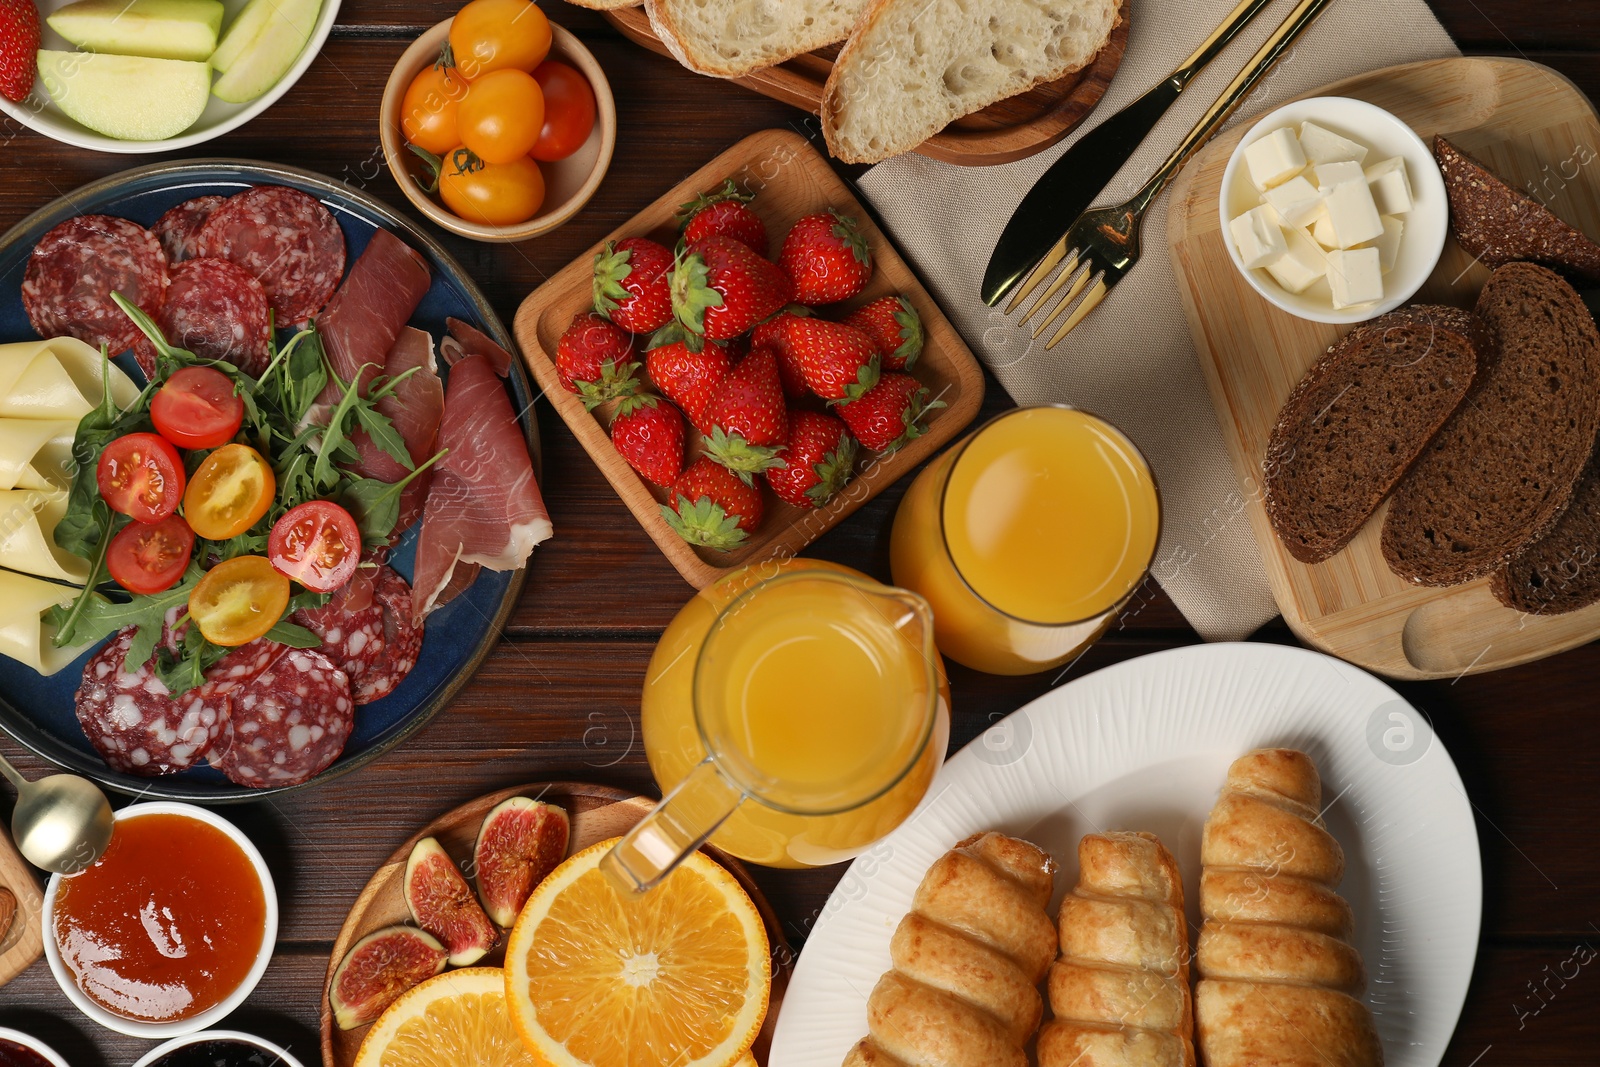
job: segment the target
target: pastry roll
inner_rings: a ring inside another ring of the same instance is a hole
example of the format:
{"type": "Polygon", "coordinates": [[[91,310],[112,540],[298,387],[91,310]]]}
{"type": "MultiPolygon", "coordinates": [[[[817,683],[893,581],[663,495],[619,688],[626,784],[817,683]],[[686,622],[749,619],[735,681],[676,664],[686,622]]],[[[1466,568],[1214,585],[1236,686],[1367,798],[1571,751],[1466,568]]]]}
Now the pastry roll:
{"type": "Polygon", "coordinates": [[[63,490],[70,488],[73,466],[71,451],[77,424],[70,420],[0,418],[0,490],[14,489],[63,490]]]}
{"type": "Polygon", "coordinates": [[[1051,966],[1048,989],[1053,1018],[1040,1032],[1038,1046],[1039,1067],[1193,1067],[1192,1022],[1188,977],[1188,943],[1181,876],[1173,858],[1154,835],[1139,831],[1088,835],[1079,844],[1080,878],[1077,887],[1063,900],[1059,916],[1060,958],[1051,966]]]}
{"type": "Polygon", "coordinates": [[[54,674],[87,650],[88,645],[58,650],[53,643],[55,628],[44,621],[44,613],[53,607],[70,605],[80,590],[0,569],[0,654],[23,663],[44,675],[54,674]]]}
{"type": "Polygon", "coordinates": [[[1344,871],[1343,850],[1322,824],[1320,779],[1311,758],[1295,750],[1277,749],[1250,752],[1230,766],[1225,786],[1203,830],[1200,902],[1204,920],[1197,952],[1196,1022],[1201,1058],[1211,1067],[1380,1067],[1384,1057],[1371,1015],[1359,997],[1365,984],[1361,956],[1349,942],[1354,927],[1350,907],[1335,891],[1344,871]]]}
{"type": "MultiPolygon", "coordinates": [[[[99,351],[72,337],[61,337],[48,340],[0,345],[0,418],[79,420],[103,400],[102,361],[99,351]]],[[[117,366],[110,364],[110,389],[118,408],[126,408],[136,400],[140,391],[117,366]]]]}
{"type": "Polygon", "coordinates": [[[845,1057],[845,1067],[1028,1067],[1024,1047],[1037,1029],[1043,1008],[1037,987],[1057,949],[1055,931],[1045,910],[1052,892],[1055,861],[1030,843],[991,832],[964,840],[932,865],[916,892],[911,909],[898,926],[891,943],[892,968],[877,984],[868,1000],[869,1034],[845,1057]]]}
{"type": "Polygon", "coordinates": [[[68,494],[60,490],[0,490],[0,568],[78,584],[87,581],[88,561],[56,547],[54,536],[55,527],[67,510],[68,494]]]}

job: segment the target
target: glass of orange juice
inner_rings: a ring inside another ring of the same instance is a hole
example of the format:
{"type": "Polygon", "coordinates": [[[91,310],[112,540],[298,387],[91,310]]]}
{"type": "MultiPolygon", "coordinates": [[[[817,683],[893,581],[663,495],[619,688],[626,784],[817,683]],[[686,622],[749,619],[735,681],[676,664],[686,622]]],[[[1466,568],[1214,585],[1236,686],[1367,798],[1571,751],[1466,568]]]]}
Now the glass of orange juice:
{"type": "Polygon", "coordinates": [[[944,755],[949,733],[948,690],[932,633],[932,613],[923,598],[838,565],[796,559],[747,567],[699,592],[669,625],[651,659],[640,709],[644,746],[665,800],[615,847],[603,864],[608,873],[635,892],[651,888],[687,854],[708,840],[739,858],[780,868],[820,866],[851,858],[901,823],[922,799],[944,755]]]}
{"type": "Polygon", "coordinates": [[[914,481],[898,509],[891,533],[891,566],[895,583],[922,594],[933,607],[938,649],[955,661],[990,674],[1028,674],[1063,664],[1101,635],[1148,573],[1160,538],[1160,500],[1151,470],[1134,444],[1110,423],[1079,409],[1050,405],[1014,409],[990,420],[924,469],[914,481]]]}

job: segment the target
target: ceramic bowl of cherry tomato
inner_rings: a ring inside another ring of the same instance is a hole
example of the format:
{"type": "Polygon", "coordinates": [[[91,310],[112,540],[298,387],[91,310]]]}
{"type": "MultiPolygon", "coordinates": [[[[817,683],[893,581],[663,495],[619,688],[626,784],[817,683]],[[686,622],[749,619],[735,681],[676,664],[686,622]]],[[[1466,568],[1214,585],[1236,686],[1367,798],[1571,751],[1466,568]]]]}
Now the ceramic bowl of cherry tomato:
{"type": "Polygon", "coordinates": [[[426,217],[455,234],[482,241],[513,242],[545,234],[571,219],[596,192],[611,162],[616,136],[615,104],[610,86],[593,54],[570,32],[552,23],[530,0],[472,0],[452,18],[428,30],[401,56],[388,80],[380,110],[380,133],[387,164],[404,194],[426,217]]]}

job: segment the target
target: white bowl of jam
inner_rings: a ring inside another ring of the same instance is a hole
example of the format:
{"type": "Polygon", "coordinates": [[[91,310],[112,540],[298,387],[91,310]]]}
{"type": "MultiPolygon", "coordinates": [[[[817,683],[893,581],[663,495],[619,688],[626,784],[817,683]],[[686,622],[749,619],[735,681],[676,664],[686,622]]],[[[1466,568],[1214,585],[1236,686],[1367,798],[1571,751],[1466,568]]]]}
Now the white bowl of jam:
{"type": "Polygon", "coordinates": [[[258,983],[270,960],[277,933],[278,907],[272,878],[258,850],[236,827],[205,809],[186,804],[159,802],[129,806],[116,813],[116,828],[104,855],[90,868],[69,877],[53,875],[46,888],[42,916],[46,958],[52,974],[72,1004],[97,1023],[122,1034],[149,1039],[173,1038],[205,1030],[239,1007],[258,983]]]}
{"type": "Polygon", "coordinates": [[[0,1027],[0,1067],[69,1067],[67,1061],[48,1046],[30,1035],[10,1028],[0,1027]]]}
{"type": "Polygon", "coordinates": [[[238,1031],[212,1030],[174,1039],[156,1047],[135,1063],[132,1067],[302,1067],[301,1063],[285,1050],[263,1039],[238,1031]]]}

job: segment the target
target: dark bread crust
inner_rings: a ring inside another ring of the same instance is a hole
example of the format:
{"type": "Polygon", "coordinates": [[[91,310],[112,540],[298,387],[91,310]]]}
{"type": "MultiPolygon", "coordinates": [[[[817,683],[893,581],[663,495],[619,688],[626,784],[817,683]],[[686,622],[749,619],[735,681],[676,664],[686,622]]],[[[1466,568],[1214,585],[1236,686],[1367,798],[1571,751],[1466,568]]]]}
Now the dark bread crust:
{"type": "Polygon", "coordinates": [[[1477,373],[1479,354],[1487,345],[1486,329],[1472,313],[1449,306],[1412,306],[1357,326],[1313,365],[1289,395],[1270,436],[1264,463],[1265,507],[1271,525],[1289,553],[1302,563],[1317,564],[1338,553],[1355,535],[1457,407],[1477,373]]]}
{"type": "Polygon", "coordinates": [[[1434,136],[1433,150],[1445,181],[1453,230],[1463,250],[1493,269],[1513,261],[1535,262],[1582,280],[1600,281],[1600,246],[1537,201],[1505,183],[1442,136],[1434,136]]]}
{"type": "Polygon", "coordinates": [[[1519,549],[1550,531],[1565,510],[1591,454],[1600,420],[1600,332],[1578,294],[1554,272],[1532,263],[1511,263],[1496,270],[1481,293],[1475,311],[1489,332],[1489,346],[1481,355],[1479,375],[1461,405],[1395,489],[1382,534],[1382,549],[1391,569],[1401,577],[1424,585],[1449,586],[1483,577],[1505,564],[1519,549]]]}
{"type": "Polygon", "coordinates": [[[1492,577],[1491,588],[1497,599],[1512,609],[1536,615],[1553,615],[1574,611],[1600,601],[1600,453],[1595,454],[1566,511],[1547,535],[1524,547],[1492,577]]]}

